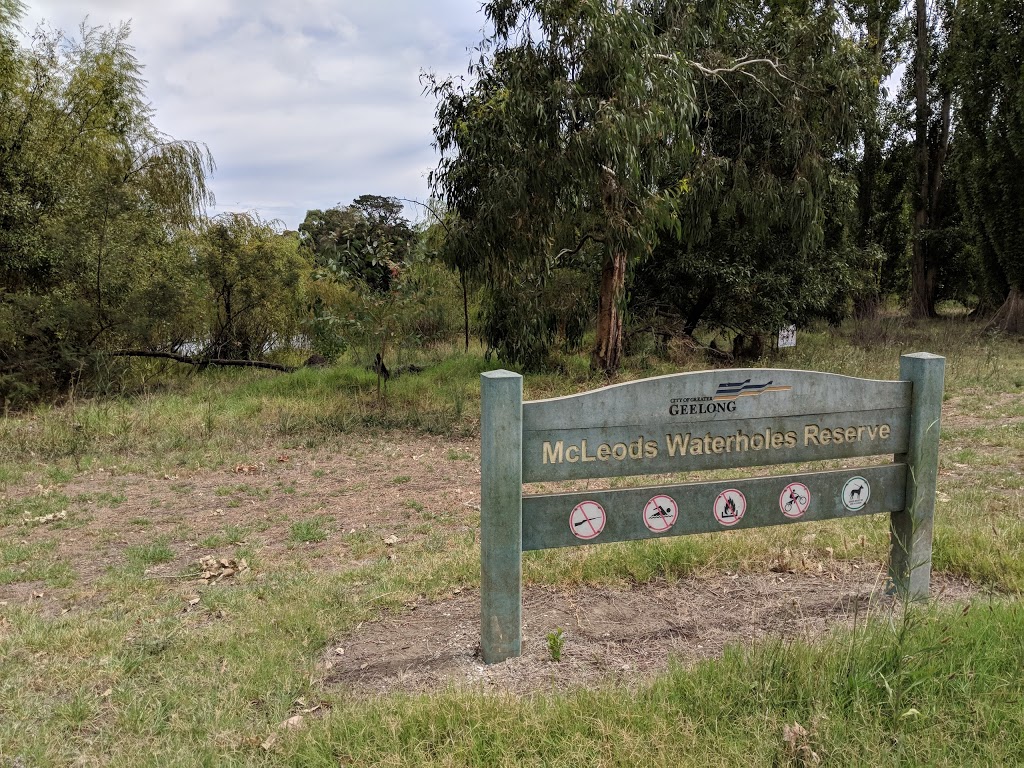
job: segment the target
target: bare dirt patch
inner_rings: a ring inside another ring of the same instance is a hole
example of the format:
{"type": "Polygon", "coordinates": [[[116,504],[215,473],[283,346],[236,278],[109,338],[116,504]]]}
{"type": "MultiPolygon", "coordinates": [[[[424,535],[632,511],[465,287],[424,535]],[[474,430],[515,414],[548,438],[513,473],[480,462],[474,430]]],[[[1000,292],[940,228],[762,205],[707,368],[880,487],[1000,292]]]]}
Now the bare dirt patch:
{"type": "Polygon", "coordinates": [[[253,553],[263,569],[290,562],[316,559],[321,570],[345,570],[376,556],[390,535],[406,543],[427,537],[433,529],[455,532],[475,531],[479,505],[479,447],[473,441],[394,433],[381,436],[356,436],[314,449],[285,450],[270,445],[220,469],[181,468],[166,473],[136,472],[107,468],[80,473],[67,483],[49,486],[42,476],[28,478],[3,496],[16,507],[26,498],[45,493],[67,496],[67,518],[57,525],[16,523],[0,529],[0,533],[27,546],[44,542],[56,542],[52,557],[69,565],[74,574],[73,586],[65,590],[28,582],[0,585],[0,601],[19,603],[57,601],[56,612],[74,602],[99,597],[95,586],[110,570],[125,567],[146,548],[163,541],[173,557],[146,566],[147,575],[165,580],[200,572],[203,557],[232,558],[241,550],[253,553]],[[295,525],[319,520],[324,538],[304,536],[295,525]]]}
{"type": "MultiPolygon", "coordinates": [[[[523,656],[493,665],[484,665],[479,655],[479,593],[473,590],[366,624],[331,643],[322,658],[327,685],[341,685],[357,695],[427,692],[459,687],[520,694],[645,679],[666,670],[672,658],[684,665],[719,656],[727,645],[770,638],[816,640],[836,627],[849,626],[869,616],[887,616],[898,607],[884,592],[880,566],[875,575],[851,568],[844,575],[774,574],[744,574],[701,577],[621,589],[587,587],[569,591],[532,587],[524,592],[523,656]],[[561,627],[565,643],[560,662],[552,661],[547,635],[561,627]]],[[[942,602],[968,601],[977,594],[966,582],[945,577],[933,578],[933,595],[942,602]]]]}

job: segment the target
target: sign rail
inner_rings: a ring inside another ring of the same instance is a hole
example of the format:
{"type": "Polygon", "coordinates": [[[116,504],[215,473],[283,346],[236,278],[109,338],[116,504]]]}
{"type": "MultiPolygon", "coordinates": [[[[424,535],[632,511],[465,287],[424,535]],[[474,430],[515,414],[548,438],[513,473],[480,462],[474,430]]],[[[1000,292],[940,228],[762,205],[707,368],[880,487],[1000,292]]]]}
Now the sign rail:
{"type": "Polygon", "coordinates": [[[926,353],[901,356],[900,381],[878,381],[818,372],[777,369],[739,369],[678,374],[616,385],[562,398],[522,402],[522,376],[504,370],[482,374],[481,451],[481,562],[482,646],[484,661],[491,664],[521,654],[522,551],[740,529],[884,513],[891,513],[890,581],[895,592],[910,600],[928,599],[944,358],[926,353]],[[604,491],[524,495],[522,483],[758,466],[892,454],[894,464],[824,472],[604,491]]]}

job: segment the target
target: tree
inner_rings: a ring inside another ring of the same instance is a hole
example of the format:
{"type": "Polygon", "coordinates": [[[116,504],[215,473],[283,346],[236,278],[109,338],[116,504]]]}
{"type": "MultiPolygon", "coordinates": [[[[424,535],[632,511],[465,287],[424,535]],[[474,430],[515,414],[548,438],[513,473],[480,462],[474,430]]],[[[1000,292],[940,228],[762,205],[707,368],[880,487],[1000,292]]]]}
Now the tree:
{"type": "Polygon", "coordinates": [[[698,91],[700,118],[694,123],[695,149],[674,175],[660,181],[665,187],[681,176],[686,186],[677,203],[680,228],[661,232],[653,257],[640,266],[633,292],[638,311],[644,306],[668,320],[667,330],[692,335],[700,323],[716,329],[728,329],[753,342],[749,351],[759,353],[762,339],[784,326],[823,316],[833,320],[844,314],[851,281],[854,181],[847,170],[863,115],[868,110],[870,68],[860,44],[841,33],[838,14],[830,5],[731,3],[702,18],[703,42],[696,52],[702,61],[727,63],[752,50],[778,61],[778,69],[766,67],[754,77],[710,78],[698,91]]]}
{"type": "Polygon", "coordinates": [[[618,367],[622,348],[622,322],[628,268],[650,251],[658,226],[671,226],[675,189],[658,186],[674,159],[692,151],[690,124],[695,116],[694,67],[679,52],[677,30],[691,30],[683,6],[659,7],[648,14],[647,3],[592,0],[494,0],[483,7],[493,30],[479,48],[479,61],[469,69],[475,80],[469,88],[451,80],[431,81],[430,89],[439,100],[434,139],[443,156],[431,179],[438,198],[463,221],[454,245],[482,260],[481,271],[493,297],[516,297],[515,316],[503,313],[502,336],[489,336],[488,343],[511,361],[535,366],[546,351],[546,326],[539,311],[547,277],[563,258],[584,253],[598,260],[600,275],[593,367],[612,374],[618,367]]]}
{"type": "Polygon", "coordinates": [[[956,95],[960,102],[957,162],[965,216],[976,233],[977,241],[992,287],[1004,301],[992,321],[993,325],[1009,333],[1024,334],[1024,218],[1020,215],[1024,193],[1024,8],[1015,0],[961,0],[960,31],[954,49],[956,95]]]}
{"type": "Polygon", "coordinates": [[[389,290],[393,272],[409,259],[417,235],[404,216],[402,203],[395,198],[373,195],[362,195],[345,207],[336,206],[325,211],[311,209],[299,229],[301,247],[311,255],[317,265],[343,278],[352,278],[361,282],[372,290],[385,293],[389,290]]]}
{"type": "Polygon", "coordinates": [[[299,254],[299,240],[293,235],[277,234],[272,222],[262,221],[256,213],[226,213],[206,222],[197,236],[195,250],[196,260],[206,291],[208,329],[205,356],[229,359],[253,359],[263,356],[274,343],[290,343],[305,313],[305,285],[312,265],[299,254]]]}
{"type": "Polygon", "coordinates": [[[934,230],[940,229],[941,196],[945,177],[945,166],[952,134],[952,90],[948,74],[947,51],[956,29],[956,0],[944,0],[933,5],[933,13],[929,15],[926,0],[915,0],[915,15],[916,29],[913,65],[914,99],[915,109],[914,130],[916,162],[916,189],[913,198],[914,207],[911,300],[911,316],[920,318],[936,316],[935,305],[941,261],[934,243],[934,230]]]}

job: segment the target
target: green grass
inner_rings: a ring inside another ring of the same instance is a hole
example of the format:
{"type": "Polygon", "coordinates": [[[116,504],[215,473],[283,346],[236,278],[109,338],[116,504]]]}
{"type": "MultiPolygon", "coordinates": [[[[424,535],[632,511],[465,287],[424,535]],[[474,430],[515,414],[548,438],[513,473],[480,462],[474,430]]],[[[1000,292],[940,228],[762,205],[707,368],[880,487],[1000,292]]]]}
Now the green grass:
{"type": "Polygon", "coordinates": [[[331,519],[325,516],[319,516],[314,518],[293,523],[290,529],[289,541],[293,543],[308,543],[321,542],[327,539],[328,535],[327,527],[331,519]]]}
{"type": "MultiPolygon", "coordinates": [[[[933,565],[937,572],[971,578],[984,595],[969,609],[912,611],[907,622],[878,620],[813,644],[766,641],[731,646],[722,658],[616,686],[517,696],[452,689],[441,694],[355,699],[345,688],[325,685],[319,659],[333,637],[479,581],[478,516],[456,517],[442,504],[405,500],[397,546],[387,547],[376,529],[335,530],[333,519],[323,514],[287,521],[284,543],[253,535],[260,527],[227,526],[209,535],[150,528],[158,514],[124,515],[126,529],[148,540],[124,549],[123,558],[84,564],[105,574],[87,589],[78,585],[77,564],[58,560],[56,538],[81,532],[58,523],[23,525],[23,520],[68,511],[69,521],[91,502],[115,510],[127,500],[117,489],[80,500],[71,489],[88,472],[179,474],[167,487],[186,504],[197,491],[187,471],[228,470],[267,449],[335,450],[351,438],[398,428],[450,436],[467,445],[478,432],[479,373],[502,364],[473,355],[437,355],[426,373],[396,378],[378,402],[375,376],[356,361],[286,376],[260,371],[212,371],[176,379],[157,392],[123,400],[78,402],[0,419],[0,764],[145,766],[184,765],[803,765],[812,750],[826,765],[1024,765],[1024,620],[1018,598],[1024,589],[1024,424],[1024,356],[1019,342],[982,335],[962,319],[918,324],[898,319],[799,333],[798,347],[759,364],[893,379],[901,352],[932,351],[947,356],[946,407],[971,419],[944,422],[933,565]],[[251,564],[247,576],[207,586],[182,571],[147,575],[147,569],[185,555],[198,544],[209,551],[229,547],[251,564]],[[279,732],[276,724],[319,703],[301,731],[279,732]],[[783,730],[797,722],[808,732],[787,745],[783,730]],[[290,546],[284,558],[262,557],[263,547],[290,546]],[[317,567],[326,559],[344,560],[349,568],[317,567]],[[26,591],[47,596],[26,601],[8,598],[26,591]],[[269,751],[259,746],[272,732],[279,735],[269,751]]],[[[631,585],[725,571],[760,571],[787,557],[875,566],[887,556],[888,532],[884,518],[859,519],[528,554],[524,559],[524,581],[571,590],[583,584],[631,585]]],[[[527,398],[559,396],[608,383],[589,371],[585,356],[555,355],[551,372],[526,375],[527,398]]],[[[699,359],[682,366],[638,352],[613,382],[703,366],[699,359]]],[[[225,501],[286,499],[291,484],[268,488],[222,480],[225,501]]],[[[391,494],[412,495],[411,477],[384,479],[391,494]]],[[[455,447],[441,455],[452,462],[473,460],[470,451],[455,447]]],[[[96,547],[117,547],[113,530],[96,547]]]]}
{"type": "Polygon", "coordinates": [[[130,567],[139,570],[155,565],[169,562],[175,558],[175,552],[170,546],[166,537],[159,537],[148,543],[125,548],[125,556],[130,567]]]}

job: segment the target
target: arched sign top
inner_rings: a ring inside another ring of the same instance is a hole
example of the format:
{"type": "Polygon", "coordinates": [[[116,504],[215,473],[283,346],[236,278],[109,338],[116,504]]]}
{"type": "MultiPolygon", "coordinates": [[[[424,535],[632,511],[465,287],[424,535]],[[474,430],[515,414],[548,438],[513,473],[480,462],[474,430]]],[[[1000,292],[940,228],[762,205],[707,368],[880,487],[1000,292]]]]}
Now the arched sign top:
{"type": "Polygon", "coordinates": [[[806,370],[753,368],[749,369],[729,369],[673,374],[611,385],[583,393],[523,403],[523,431],[598,428],[715,422],[729,419],[782,417],[796,415],[910,408],[911,384],[905,381],[882,381],[806,370]]]}

